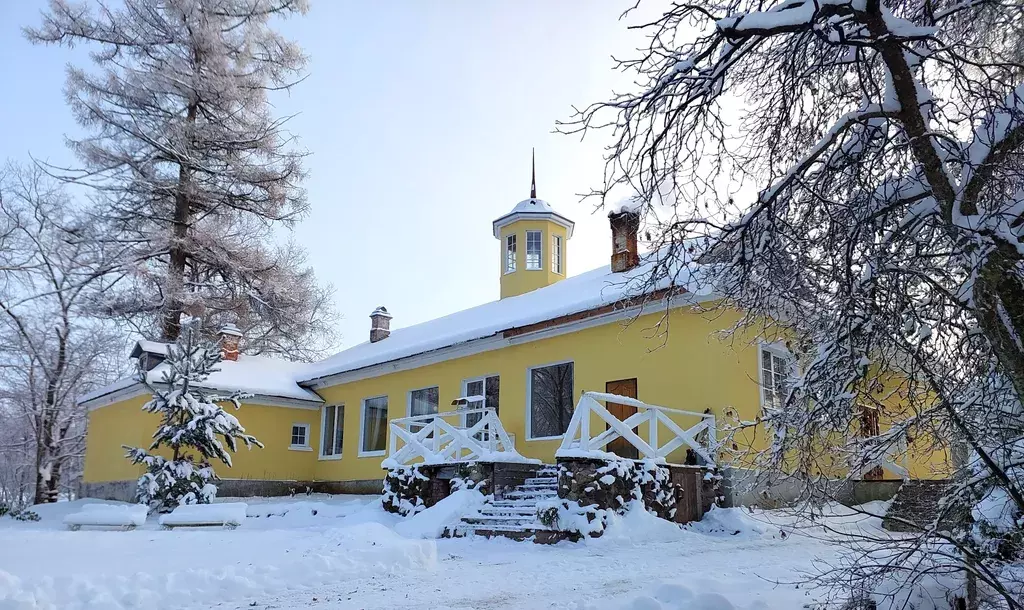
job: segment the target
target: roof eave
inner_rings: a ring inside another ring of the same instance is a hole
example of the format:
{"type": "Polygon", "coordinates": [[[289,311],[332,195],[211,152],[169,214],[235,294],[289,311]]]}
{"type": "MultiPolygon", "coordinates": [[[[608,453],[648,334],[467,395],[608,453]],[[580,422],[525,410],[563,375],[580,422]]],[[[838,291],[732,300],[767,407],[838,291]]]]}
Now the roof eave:
{"type": "Polygon", "coordinates": [[[548,220],[566,228],[567,232],[567,238],[571,238],[574,230],[574,222],[556,212],[512,212],[493,221],[492,226],[493,235],[496,239],[500,239],[500,229],[519,220],[548,220]]]}

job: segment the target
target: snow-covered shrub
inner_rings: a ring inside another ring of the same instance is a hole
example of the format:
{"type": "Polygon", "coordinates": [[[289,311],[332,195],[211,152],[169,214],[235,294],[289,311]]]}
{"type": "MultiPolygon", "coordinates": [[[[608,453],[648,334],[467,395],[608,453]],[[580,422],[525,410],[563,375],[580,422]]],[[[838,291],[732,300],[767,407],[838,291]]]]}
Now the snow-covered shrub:
{"type": "Polygon", "coordinates": [[[0,517],[2,517],[6,515],[11,511],[10,507],[7,503],[3,502],[0,502],[0,517]]]}
{"type": "Polygon", "coordinates": [[[613,514],[614,510],[598,508],[595,504],[584,506],[574,500],[543,500],[537,502],[537,521],[545,526],[564,532],[574,532],[583,536],[594,537],[600,536],[604,531],[607,525],[609,515],[613,514]]]}
{"type": "Polygon", "coordinates": [[[382,506],[386,511],[406,516],[418,513],[426,508],[424,499],[427,495],[427,487],[430,483],[430,478],[420,472],[420,465],[411,465],[409,466],[397,466],[389,468],[385,477],[382,498],[382,506]]]}
{"type": "Polygon", "coordinates": [[[198,326],[187,323],[177,344],[168,346],[167,358],[160,366],[162,377],[158,382],[151,382],[146,371],[140,370],[140,379],[154,395],[143,407],[144,411],[161,415],[161,422],[148,449],[125,446],[127,458],[147,468],[138,481],[137,500],[160,512],[169,512],[180,504],[201,504],[211,502],[216,494],[216,475],[211,465],[211,460],[218,459],[230,467],[232,462],[228,450],[234,452],[237,448],[236,439],[240,439],[247,447],[264,447],[254,436],[247,434],[237,419],[217,403],[230,402],[237,409],[245,395],[237,392],[227,396],[210,393],[199,386],[214,370],[223,357],[218,345],[201,341],[198,326]],[[171,453],[170,458],[152,453],[166,447],[171,453]]]}
{"type": "Polygon", "coordinates": [[[11,517],[16,520],[23,521],[27,521],[36,522],[40,521],[40,516],[35,512],[30,510],[24,509],[26,510],[15,511],[10,513],[11,517]]]}

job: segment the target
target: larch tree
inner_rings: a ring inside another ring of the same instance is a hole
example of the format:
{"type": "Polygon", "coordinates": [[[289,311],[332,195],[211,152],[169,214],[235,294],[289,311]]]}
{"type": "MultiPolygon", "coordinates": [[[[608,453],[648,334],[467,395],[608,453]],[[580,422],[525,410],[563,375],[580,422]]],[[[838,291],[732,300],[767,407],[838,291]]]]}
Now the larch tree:
{"type": "Polygon", "coordinates": [[[667,4],[638,26],[648,41],[635,56],[618,61],[618,68],[636,77],[636,88],[587,107],[559,128],[571,134],[597,130],[610,138],[604,184],[591,194],[601,201],[629,188],[644,200],[647,239],[665,260],[682,259],[696,249],[703,258],[702,278],[724,296],[721,305],[746,312],[738,327],[765,335],[775,320],[788,328],[795,365],[783,400],[767,405],[756,422],[739,422],[734,433],[765,430],[771,446],[753,456],[765,480],[793,480],[815,495],[839,461],[854,480],[879,466],[898,466],[912,450],[950,452],[953,477],[934,521],[904,523],[916,536],[874,539],[834,581],[884,607],[910,607],[914,589],[953,573],[949,597],[963,597],[969,607],[1024,609],[1024,177],[1024,3],[999,0],[717,0],[712,2],[667,4]],[[882,424],[876,434],[865,421],[874,412],[882,424]]]}
{"type": "Polygon", "coordinates": [[[318,286],[302,249],[293,244],[275,247],[275,227],[288,227],[307,213],[302,152],[286,128],[287,117],[273,117],[269,95],[288,90],[300,80],[306,59],[299,47],[272,29],[272,19],[305,13],[307,0],[129,0],[83,4],[52,0],[40,26],[25,31],[34,42],[93,46],[94,71],[69,66],[66,93],[73,114],[88,136],[68,140],[82,167],[56,169],[63,177],[94,188],[112,240],[132,246],[126,257],[132,263],[108,290],[104,312],[128,322],[148,336],[171,342],[178,338],[182,314],[202,319],[206,329],[231,321],[247,332],[246,351],[283,353],[300,358],[313,358],[333,342],[332,289],[318,286]]]}
{"type": "Polygon", "coordinates": [[[239,392],[223,395],[204,389],[203,383],[222,360],[220,345],[203,340],[198,320],[187,322],[176,343],[168,345],[167,358],[151,371],[140,369],[139,378],[152,393],[152,398],[141,407],[144,411],[158,415],[161,421],[148,448],[126,447],[126,457],[134,463],[144,465],[146,472],[138,479],[137,500],[160,512],[167,512],[182,504],[209,504],[216,496],[216,475],[211,461],[218,460],[230,467],[232,463],[231,452],[236,451],[238,439],[248,448],[264,446],[254,436],[247,434],[237,419],[223,408],[219,403],[229,403],[237,410],[246,395],[239,392]],[[156,452],[162,448],[170,453],[169,458],[156,452]]]}
{"type": "Polygon", "coordinates": [[[96,237],[96,225],[88,214],[72,205],[59,185],[35,167],[25,168],[12,165],[0,171],[0,369],[0,457],[4,478],[0,492],[10,504],[56,502],[60,495],[73,492],[84,451],[85,412],[76,402],[78,397],[112,377],[111,356],[122,348],[109,325],[90,314],[101,287],[101,279],[120,265],[118,253],[96,237]]]}

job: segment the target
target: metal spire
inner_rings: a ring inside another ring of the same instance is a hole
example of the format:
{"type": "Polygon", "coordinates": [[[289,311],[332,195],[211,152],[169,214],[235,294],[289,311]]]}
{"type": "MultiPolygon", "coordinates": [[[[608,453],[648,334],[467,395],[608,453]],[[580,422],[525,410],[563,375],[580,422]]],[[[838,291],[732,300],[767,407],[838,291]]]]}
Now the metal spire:
{"type": "Polygon", "coordinates": [[[531,163],[532,169],[531,186],[531,190],[530,199],[536,199],[536,183],[535,160],[535,149],[531,148],[531,163]]]}

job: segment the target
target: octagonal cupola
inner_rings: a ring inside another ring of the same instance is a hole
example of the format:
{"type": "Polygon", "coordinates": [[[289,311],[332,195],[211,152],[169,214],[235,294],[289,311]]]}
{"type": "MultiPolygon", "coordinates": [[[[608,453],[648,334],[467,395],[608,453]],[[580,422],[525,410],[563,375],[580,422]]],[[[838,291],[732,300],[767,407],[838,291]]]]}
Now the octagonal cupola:
{"type": "Polygon", "coordinates": [[[493,221],[493,234],[500,242],[500,272],[501,298],[516,296],[554,283],[566,278],[567,241],[571,238],[574,226],[572,221],[555,211],[549,203],[537,198],[535,164],[533,164],[530,197],[516,204],[510,212],[493,221]]]}

